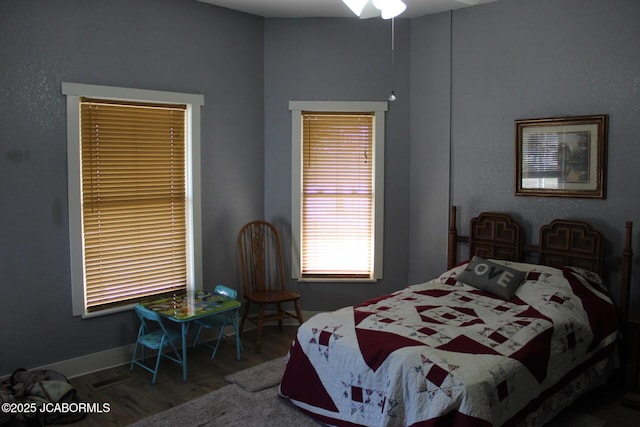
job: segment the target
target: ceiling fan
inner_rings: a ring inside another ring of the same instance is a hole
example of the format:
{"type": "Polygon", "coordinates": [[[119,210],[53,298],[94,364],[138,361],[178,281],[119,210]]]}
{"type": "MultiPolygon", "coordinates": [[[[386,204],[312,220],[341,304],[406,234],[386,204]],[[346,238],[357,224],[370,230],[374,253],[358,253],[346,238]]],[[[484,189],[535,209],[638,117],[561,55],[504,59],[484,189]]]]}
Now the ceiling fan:
{"type": "Polygon", "coordinates": [[[406,4],[401,0],[342,0],[354,13],[362,19],[365,19],[373,17],[380,16],[384,19],[389,19],[394,18],[402,13],[406,8],[406,4]]]}
{"type": "Polygon", "coordinates": [[[384,19],[391,19],[392,25],[391,61],[391,69],[392,89],[388,99],[391,102],[395,101],[397,97],[393,89],[394,59],[395,17],[401,14],[406,8],[406,4],[401,0],[342,0],[356,15],[363,19],[380,16],[384,19]]]}

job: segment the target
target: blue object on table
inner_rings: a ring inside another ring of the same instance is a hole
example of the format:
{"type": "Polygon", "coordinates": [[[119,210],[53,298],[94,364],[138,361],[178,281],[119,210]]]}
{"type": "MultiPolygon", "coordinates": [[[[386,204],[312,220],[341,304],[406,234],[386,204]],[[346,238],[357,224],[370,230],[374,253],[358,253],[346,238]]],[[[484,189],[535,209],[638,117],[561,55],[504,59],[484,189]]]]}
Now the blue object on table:
{"type": "Polygon", "coordinates": [[[135,305],[134,308],[139,317],[141,322],[130,367],[131,372],[135,363],[153,374],[152,384],[155,384],[161,358],[165,357],[179,364],[184,366],[184,362],[174,342],[181,339],[181,333],[166,328],[163,323],[160,315],[156,312],[140,305],[135,305]],[[152,350],[157,350],[157,355],[154,368],[149,367],[145,363],[144,351],[146,347],[152,350]],[[162,351],[168,346],[174,351],[175,357],[162,351]],[[139,346],[142,350],[142,356],[140,360],[136,359],[139,346]]]}
{"type": "MultiPolygon", "coordinates": [[[[226,326],[230,326],[234,324],[234,318],[231,312],[223,312],[221,313],[212,315],[195,320],[195,322],[198,328],[194,341],[194,349],[198,344],[198,340],[203,329],[212,329],[219,328],[218,337],[214,346],[204,342],[202,343],[213,350],[211,357],[211,359],[214,359],[220,344],[224,336],[224,331],[226,326]]],[[[236,290],[223,285],[217,285],[213,291],[213,295],[221,295],[234,300],[237,300],[237,292],[236,290]]]]}

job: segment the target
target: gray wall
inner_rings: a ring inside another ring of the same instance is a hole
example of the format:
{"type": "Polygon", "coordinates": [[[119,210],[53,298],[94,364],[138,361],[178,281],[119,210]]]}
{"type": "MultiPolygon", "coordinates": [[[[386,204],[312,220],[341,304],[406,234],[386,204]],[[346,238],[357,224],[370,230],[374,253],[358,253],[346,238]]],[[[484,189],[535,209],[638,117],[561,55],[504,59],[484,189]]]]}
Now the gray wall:
{"type": "MultiPolygon", "coordinates": [[[[435,15],[413,20],[411,24],[412,124],[411,247],[420,249],[417,253],[412,250],[409,278],[417,280],[438,273],[438,266],[417,262],[425,254],[440,254],[447,224],[445,195],[431,187],[434,172],[418,170],[444,160],[450,164],[451,203],[460,207],[458,228],[466,234],[470,218],[484,210],[509,211],[526,224],[527,239],[536,244],[538,227],[555,218],[586,219],[612,237],[604,249],[610,254],[621,254],[625,221],[635,221],[634,252],[640,254],[640,170],[637,166],[640,152],[640,2],[636,0],[502,0],[484,6],[458,10],[452,14],[435,15]],[[514,197],[515,153],[514,120],[542,117],[582,115],[609,114],[607,178],[607,198],[603,200],[564,198],[514,197]],[[451,114],[446,125],[438,121],[447,119],[446,113],[437,108],[451,104],[451,114]],[[448,77],[451,81],[451,97],[441,94],[448,77]],[[437,232],[440,237],[427,243],[421,241],[423,236],[432,236],[437,232]],[[450,140],[446,140],[447,126],[451,128],[450,140]],[[422,199],[424,193],[438,198],[422,199]],[[434,159],[426,153],[433,149],[434,159]],[[444,46],[451,50],[448,58],[444,46]]],[[[640,296],[636,290],[633,295],[634,316],[640,315],[640,296]]],[[[640,271],[636,256],[633,284],[638,287],[640,271]]]]}
{"type": "Polygon", "coordinates": [[[71,315],[66,163],[66,109],[60,86],[62,81],[204,94],[205,102],[202,113],[202,194],[204,286],[220,283],[235,285],[234,237],[243,222],[263,214],[263,18],[225,10],[191,0],[3,0],[0,4],[0,95],[2,114],[0,118],[0,192],[3,202],[0,211],[0,324],[0,376],[20,367],[34,367],[134,342],[138,322],[130,312],[84,320],[71,315]]]}
{"type": "Polygon", "coordinates": [[[411,24],[411,112],[410,213],[410,257],[408,283],[419,283],[434,277],[446,268],[448,213],[450,184],[451,114],[451,84],[450,65],[451,61],[450,30],[451,14],[444,13],[413,20],[411,24]]]}
{"type": "MultiPolygon", "coordinates": [[[[279,226],[289,249],[291,214],[291,114],[287,107],[290,100],[305,101],[323,100],[340,101],[386,101],[391,91],[391,22],[378,19],[362,20],[346,18],[342,19],[267,19],[265,30],[265,217],[279,226]]],[[[376,283],[291,283],[290,288],[302,294],[301,303],[305,310],[326,310],[357,303],[366,298],[396,290],[405,283],[408,264],[408,226],[409,114],[410,100],[408,70],[409,20],[397,20],[395,25],[394,74],[395,91],[399,100],[390,103],[386,118],[385,163],[385,190],[384,279],[376,283]]],[[[290,261],[285,268],[290,272],[290,261]]]]}

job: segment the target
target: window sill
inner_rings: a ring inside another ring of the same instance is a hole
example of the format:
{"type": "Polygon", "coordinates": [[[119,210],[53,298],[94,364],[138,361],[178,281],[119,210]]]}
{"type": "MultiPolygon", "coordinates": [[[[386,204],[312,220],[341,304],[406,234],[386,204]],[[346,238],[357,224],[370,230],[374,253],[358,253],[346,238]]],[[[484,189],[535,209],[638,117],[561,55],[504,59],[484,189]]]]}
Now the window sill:
{"type": "Polygon", "coordinates": [[[376,283],[379,279],[375,278],[337,277],[303,277],[301,278],[294,278],[297,282],[302,283],[376,283]]]}

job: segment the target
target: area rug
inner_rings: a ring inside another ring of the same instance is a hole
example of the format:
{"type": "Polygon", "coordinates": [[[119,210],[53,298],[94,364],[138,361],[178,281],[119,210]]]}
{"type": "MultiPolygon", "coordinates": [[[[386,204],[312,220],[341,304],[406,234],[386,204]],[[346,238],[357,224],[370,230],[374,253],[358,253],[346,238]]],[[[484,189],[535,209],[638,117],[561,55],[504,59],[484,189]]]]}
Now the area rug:
{"type": "Polygon", "coordinates": [[[212,426],[246,427],[251,426],[287,426],[296,427],[317,426],[321,425],[305,415],[286,400],[278,396],[276,387],[267,388],[257,392],[250,392],[234,383],[166,411],[159,413],[133,424],[136,427],[177,426],[183,427],[212,426]]]}
{"type": "Polygon", "coordinates": [[[250,392],[256,392],[268,388],[278,386],[284,373],[286,363],[286,359],[283,357],[252,367],[224,377],[227,382],[236,384],[250,392]]]}
{"type": "MultiPolygon", "coordinates": [[[[278,396],[278,388],[285,366],[285,358],[279,358],[224,377],[230,384],[200,397],[165,411],[146,418],[132,425],[138,427],[173,426],[187,427],[214,426],[247,427],[253,426],[276,427],[315,427],[324,425],[307,416],[287,400],[278,396]]],[[[604,421],[589,415],[566,410],[544,427],[604,427],[604,421]]]]}
{"type": "Polygon", "coordinates": [[[285,358],[279,358],[254,367],[226,376],[224,380],[233,383],[178,406],[144,419],[131,426],[138,427],[173,426],[185,427],[214,426],[246,427],[250,426],[315,427],[322,425],[305,415],[287,400],[278,396],[278,388],[285,366],[285,358]]]}

